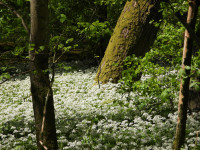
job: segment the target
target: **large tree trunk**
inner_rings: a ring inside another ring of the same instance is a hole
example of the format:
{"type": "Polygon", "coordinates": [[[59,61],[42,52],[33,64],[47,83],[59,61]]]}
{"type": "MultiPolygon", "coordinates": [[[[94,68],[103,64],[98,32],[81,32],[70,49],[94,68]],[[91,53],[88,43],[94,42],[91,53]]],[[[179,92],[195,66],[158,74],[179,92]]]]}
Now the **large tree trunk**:
{"type": "Polygon", "coordinates": [[[129,55],[134,54],[137,56],[144,56],[147,51],[149,51],[150,47],[153,43],[156,37],[157,32],[158,28],[148,22],[152,21],[150,20],[159,21],[161,18],[161,13],[158,12],[161,0],[132,0],[126,2],[125,6],[119,18],[113,34],[110,40],[104,56],[98,69],[96,77],[96,81],[100,81],[104,83],[108,82],[111,77],[113,82],[117,82],[121,76],[123,60],[129,55]]]}
{"type": "MultiPolygon", "coordinates": [[[[174,139],[173,148],[175,150],[179,150],[183,146],[185,139],[185,134],[187,115],[187,111],[189,95],[189,91],[190,75],[190,70],[192,55],[193,44],[193,40],[191,37],[191,36],[187,30],[185,32],[184,46],[183,51],[182,64],[182,68],[185,73],[185,76],[187,77],[182,77],[181,80],[179,96],[178,113],[178,120],[177,124],[175,140],[174,139]]],[[[189,2],[189,6],[187,19],[187,23],[193,30],[194,32],[196,19],[198,9],[198,5],[196,4],[196,0],[190,0],[189,2]]]]}
{"type": "Polygon", "coordinates": [[[36,133],[37,142],[38,150],[42,150],[46,148],[50,150],[56,150],[58,146],[57,145],[57,141],[55,123],[54,105],[53,100],[53,94],[52,89],[50,83],[48,69],[48,41],[49,43],[48,34],[48,0],[30,0],[31,10],[31,20],[30,43],[31,47],[30,54],[30,67],[31,71],[30,75],[31,85],[31,89],[33,105],[35,121],[36,133]]]}

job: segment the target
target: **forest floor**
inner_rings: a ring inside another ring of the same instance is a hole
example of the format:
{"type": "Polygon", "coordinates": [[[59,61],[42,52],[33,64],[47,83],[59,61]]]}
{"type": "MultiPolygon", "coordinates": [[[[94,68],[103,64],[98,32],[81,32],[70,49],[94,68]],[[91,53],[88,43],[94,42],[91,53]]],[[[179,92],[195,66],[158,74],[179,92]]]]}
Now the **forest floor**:
{"type": "MultiPolygon", "coordinates": [[[[94,79],[97,69],[96,67],[86,68],[81,68],[72,66],[74,67],[67,66],[65,69],[69,71],[57,71],[53,86],[55,106],[56,122],[57,132],[59,145],[59,149],[79,150],[83,149],[106,150],[120,150],[124,149],[131,150],[160,150],[164,149],[168,150],[172,148],[172,144],[175,133],[177,118],[177,112],[173,112],[166,115],[160,115],[155,109],[150,112],[144,109],[139,109],[135,103],[135,93],[124,94],[119,92],[120,83],[116,84],[109,83],[105,85],[100,85],[95,84],[94,79]]],[[[34,122],[33,111],[30,90],[30,80],[28,76],[25,76],[24,78],[8,81],[0,85],[0,150],[32,150],[36,149],[34,122]]],[[[200,130],[200,113],[193,113],[192,115],[188,115],[186,135],[186,143],[184,149],[200,148],[200,138],[198,133],[200,130]]],[[[80,66],[79,62],[76,66],[80,66]]],[[[142,97],[138,100],[142,101],[142,97]]]]}

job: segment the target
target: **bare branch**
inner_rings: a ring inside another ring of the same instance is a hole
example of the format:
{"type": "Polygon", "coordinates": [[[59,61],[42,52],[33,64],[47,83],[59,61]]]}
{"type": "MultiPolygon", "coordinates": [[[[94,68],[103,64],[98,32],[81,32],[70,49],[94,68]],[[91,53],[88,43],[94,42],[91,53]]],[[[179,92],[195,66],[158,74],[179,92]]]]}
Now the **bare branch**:
{"type": "Polygon", "coordinates": [[[29,29],[22,16],[11,6],[1,1],[0,0],[0,5],[2,5],[6,7],[11,11],[19,18],[21,19],[23,27],[24,27],[28,34],[30,33],[29,29]]]}

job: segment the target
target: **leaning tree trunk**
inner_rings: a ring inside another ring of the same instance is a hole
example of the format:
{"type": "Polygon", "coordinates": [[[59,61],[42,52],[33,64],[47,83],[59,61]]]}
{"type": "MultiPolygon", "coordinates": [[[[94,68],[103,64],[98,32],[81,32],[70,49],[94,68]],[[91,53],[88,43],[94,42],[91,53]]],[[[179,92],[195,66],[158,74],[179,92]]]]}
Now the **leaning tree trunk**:
{"type": "MultiPolygon", "coordinates": [[[[190,75],[190,70],[192,55],[193,44],[193,40],[190,35],[187,29],[185,32],[184,46],[183,51],[182,64],[182,68],[185,73],[184,77],[181,78],[180,90],[179,95],[178,114],[178,119],[176,131],[176,135],[174,140],[173,147],[174,150],[179,150],[183,146],[185,139],[185,134],[187,115],[187,111],[189,95],[189,91],[190,75]]],[[[198,7],[196,3],[197,0],[190,0],[189,2],[189,6],[187,20],[187,24],[190,25],[191,28],[194,32],[195,26],[198,7]]]]}
{"type": "Polygon", "coordinates": [[[130,0],[132,1],[127,1],[121,14],[119,18],[113,34],[110,40],[104,56],[98,69],[96,77],[96,81],[100,81],[104,83],[108,82],[111,77],[113,82],[117,82],[121,76],[123,60],[129,55],[134,54],[137,56],[144,56],[146,52],[150,50],[150,47],[153,43],[156,37],[157,32],[158,28],[153,25],[155,24],[148,23],[152,20],[157,21],[162,18],[161,13],[158,12],[161,0],[130,0]]]}
{"type": "Polygon", "coordinates": [[[35,121],[36,135],[38,150],[48,149],[51,150],[56,150],[58,146],[57,145],[56,131],[55,124],[55,117],[54,110],[53,95],[49,77],[48,68],[48,41],[49,43],[48,34],[48,29],[47,31],[48,23],[48,0],[31,0],[30,2],[31,20],[30,43],[31,48],[29,53],[30,57],[30,68],[31,72],[30,75],[31,85],[31,89],[33,105],[35,121]]]}

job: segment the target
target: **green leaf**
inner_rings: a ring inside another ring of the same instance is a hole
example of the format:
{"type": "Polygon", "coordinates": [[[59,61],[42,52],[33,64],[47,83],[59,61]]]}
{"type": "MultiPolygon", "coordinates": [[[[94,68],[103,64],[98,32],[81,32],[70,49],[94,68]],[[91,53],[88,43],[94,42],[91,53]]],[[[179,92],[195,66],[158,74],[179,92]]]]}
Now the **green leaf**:
{"type": "Polygon", "coordinates": [[[196,84],[196,82],[192,82],[190,85],[190,88],[194,87],[196,84]]]}
{"type": "Polygon", "coordinates": [[[186,71],[187,70],[190,70],[191,68],[191,66],[185,66],[186,71]]]}
{"type": "Polygon", "coordinates": [[[63,23],[66,19],[67,18],[65,14],[61,14],[60,17],[60,22],[63,23]]]}
{"type": "Polygon", "coordinates": [[[162,101],[163,101],[167,100],[170,96],[171,89],[167,88],[169,89],[165,89],[161,94],[160,97],[162,101]]]}
{"type": "Polygon", "coordinates": [[[0,80],[4,79],[3,78],[7,79],[11,79],[9,78],[11,77],[9,73],[4,73],[0,76],[0,80]]]}
{"type": "Polygon", "coordinates": [[[73,38],[69,38],[68,40],[67,38],[66,44],[67,44],[73,41],[75,39],[73,38]]]}
{"type": "Polygon", "coordinates": [[[40,46],[39,48],[42,52],[45,48],[45,46],[40,46]]]}
{"type": "Polygon", "coordinates": [[[78,47],[78,44],[76,44],[72,46],[75,48],[78,47]]]}
{"type": "Polygon", "coordinates": [[[197,70],[197,76],[200,76],[200,70],[197,70]]]}
{"type": "Polygon", "coordinates": [[[183,77],[183,79],[186,75],[186,74],[185,70],[181,68],[179,71],[179,76],[183,77]]]}
{"type": "Polygon", "coordinates": [[[58,47],[58,49],[61,49],[65,46],[63,44],[59,44],[58,47]]]}
{"type": "Polygon", "coordinates": [[[68,66],[63,68],[67,71],[73,70],[72,69],[72,67],[68,66]]]}
{"type": "Polygon", "coordinates": [[[1,67],[2,71],[5,71],[7,68],[8,67],[1,67]]]}
{"type": "Polygon", "coordinates": [[[23,0],[17,0],[17,5],[22,6],[23,4],[23,0]]]}

